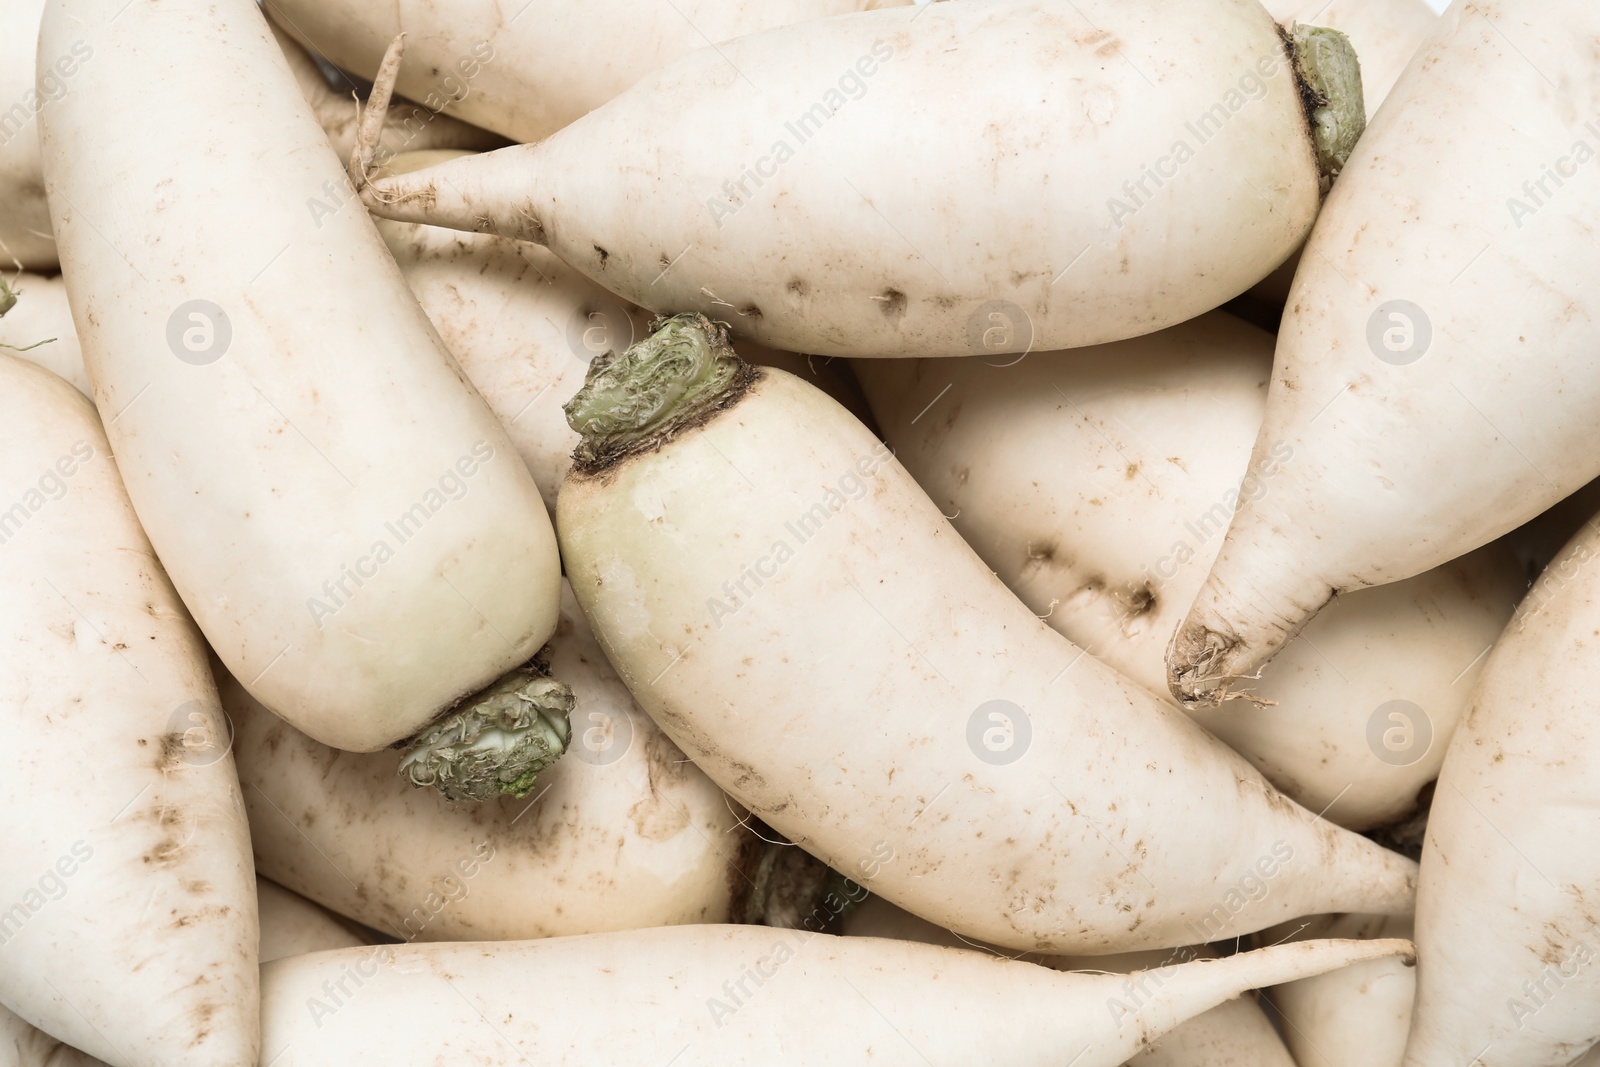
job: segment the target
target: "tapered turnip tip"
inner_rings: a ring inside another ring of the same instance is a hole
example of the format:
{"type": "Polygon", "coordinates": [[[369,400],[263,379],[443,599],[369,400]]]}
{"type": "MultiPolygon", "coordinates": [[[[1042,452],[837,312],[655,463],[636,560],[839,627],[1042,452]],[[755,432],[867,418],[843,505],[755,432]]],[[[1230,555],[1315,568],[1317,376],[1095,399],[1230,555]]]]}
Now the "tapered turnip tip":
{"type": "Polygon", "coordinates": [[[560,758],[570,740],[570,714],[576,703],[571,688],[527,666],[510,673],[448,714],[407,743],[399,771],[416,787],[433,786],[451,800],[491,800],[503,795],[522,797],[531,792],[537,775],[560,758]]]}

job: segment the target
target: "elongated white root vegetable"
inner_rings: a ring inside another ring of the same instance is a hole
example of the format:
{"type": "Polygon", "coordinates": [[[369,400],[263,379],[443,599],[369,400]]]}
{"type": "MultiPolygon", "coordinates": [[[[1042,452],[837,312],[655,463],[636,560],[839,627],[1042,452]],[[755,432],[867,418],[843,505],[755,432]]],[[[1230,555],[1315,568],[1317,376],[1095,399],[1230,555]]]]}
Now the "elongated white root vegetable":
{"type": "MultiPolygon", "coordinates": [[[[1282,985],[1264,993],[1283,1021],[1283,1035],[1298,1067],[1401,1067],[1415,997],[1417,970],[1413,964],[1394,958],[1364,962],[1340,970],[1282,985]]],[[[1257,940],[1269,944],[1327,938],[1369,939],[1412,936],[1412,921],[1405,917],[1357,915],[1318,916],[1261,933],[1257,940]]]]}
{"type": "Polygon", "coordinates": [[[82,353],[73,322],[64,281],[58,276],[50,277],[24,272],[7,283],[17,299],[15,305],[0,318],[0,349],[27,361],[42,366],[66,380],[86,396],[91,395],[91,387],[83,364],[82,353]]]}
{"type": "MultiPolygon", "coordinates": [[[[411,151],[446,150],[483,150],[505,146],[505,138],[410,102],[396,99],[391,106],[379,140],[384,153],[395,154],[411,151]]],[[[348,159],[357,142],[358,108],[351,84],[342,93],[330,87],[322,71],[301,44],[274,23],[268,24],[305,98],[340,159],[348,159]]],[[[332,211],[342,204],[346,189],[336,185],[337,197],[329,197],[328,209],[332,211]]]]}
{"type": "Polygon", "coordinates": [[[92,405],[59,378],[10,356],[0,357],[0,580],[0,727],[10,753],[6,803],[0,803],[0,1000],[29,1023],[118,1067],[254,1063],[257,1038],[257,923],[247,824],[202,643],[136,522],[92,405]]]}
{"type": "Polygon", "coordinates": [[[372,942],[358,933],[355,924],[346,921],[299,894],[258,876],[256,886],[260,924],[260,963],[310,952],[362,946],[372,942]]]}
{"type": "MultiPolygon", "coordinates": [[[[1296,456],[1288,449],[1247,470],[1262,415],[1272,337],[1220,311],[1156,334],[1083,353],[1035,353],[1011,366],[1008,359],[861,361],[856,368],[896,456],[1000,579],[1059,633],[1154,692],[1166,693],[1164,657],[1167,641],[1204,580],[1238,498],[1269,494],[1296,456]]],[[[1526,583],[1506,549],[1491,547],[1406,581],[1341,598],[1268,665],[1250,693],[1264,705],[1198,710],[1197,719],[1247,758],[1292,799],[1341,825],[1358,830],[1391,823],[1410,813],[1422,788],[1436,777],[1451,732],[1467,701],[1482,655],[1499,635],[1526,583]]]]}
{"type": "MultiPolygon", "coordinates": [[[[359,165],[353,177],[366,202],[381,216],[537,241],[616,294],[659,312],[700,311],[775,349],[843,356],[955,355],[994,351],[1076,347],[1146,333],[1194,316],[1241,292],[1283,261],[1306,234],[1319,205],[1319,187],[1336,172],[1364,122],[1356,63],[1342,36],[1304,27],[1291,47],[1254,0],[1214,0],[1178,5],[1136,0],[1104,12],[1098,31],[1050,0],[991,0],[866,12],[757,34],[686,56],[544,141],[372,181],[359,165]],[[1313,137],[1300,90],[1319,100],[1313,137]],[[744,83],[740,71],[761,72],[759,90],[744,83]]],[[[378,84],[390,82],[400,59],[397,39],[378,84]]]]}
{"type": "Polygon", "coordinates": [[[388,44],[400,33],[407,33],[415,62],[403,73],[398,90],[436,112],[442,110],[517,141],[537,141],[595,109],[668,62],[705,45],[804,20],[909,2],[905,0],[763,0],[758,5],[737,0],[675,0],[670,4],[642,5],[626,0],[587,0],[582,4],[501,9],[489,0],[437,0],[386,9],[356,0],[271,0],[264,6],[271,17],[297,39],[341,67],[369,79],[375,77],[388,44]]]}
{"type": "Polygon", "coordinates": [[[1296,807],[1179,711],[1084,654],[1040,623],[971,552],[883,445],[827,396],[781,371],[749,369],[703,316],[683,315],[617,359],[597,363],[567,413],[585,435],[558,502],[558,525],[570,583],[610,659],[643,707],[711,778],[758,816],[831,866],[927,920],[1009,949],[1094,953],[1207,941],[1323,910],[1409,911],[1414,865],[1296,807]]]}
{"type": "MultiPolygon", "coordinates": [[[[47,271],[58,266],[40,158],[36,113],[72,90],[79,67],[93,59],[93,45],[86,39],[72,39],[62,53],[43,56],[35,81],[37,34],[46,0],[12,0],[0,14],[0,267],[47,271]]],[[[494,148],[506,143],[500,137],[424,108],[397,102],[383,132],[383,146],[390,151],[435,148],[494,148]]],[[[297,82],[341,158],[347,158],[356,141],[356,105],[348,94],[341,96],[329,87],[313,61],[296,42],[274,30],[297,82]]],[[[345,184],[339,181],[318,196],[331,214],[348,198],[345,184]]]]}
{"type": "Polygon", "coordinates": [[[1600,7],[1575,1],[1515,0],[1501,4],[1457,3],[1444,17],[1441,31],[1402,76],[1359,145],[1318,222],[1281,326],[1268,404],[1253,463],[1291,447],[1296,458],[1264,497],[1241,505],[1205,586],[1174,640],[1169,659],[1171,688],[1184,701],[1213,704],[1229,695],[1336,593],[1407,578],[1463,554],[1524,522],[1600,473],[1600,443],[1589,400],[1600,392],[1600,366],[1589,355],[1600,342],[1600,325],[1569,312],[1590,274],[1600,268],[1600,248],[1585,235],[1600,202],[1600,187],[1560,175],[1595,154],[1600,125],[1582,126],[1600,107],[1589,42],[1600,30],[1600,7]],[[1498,295],[1513,290],[1528,297],[1509,309],[1498,295]],[[1439,183],[1439,173],[1462,173],[1461,182],[1439,183]]]}
{"type": "MultiPolygon", "coordinates": [[[[1282,23],[1303,19],[1346,34],[1360,59],[1362,91],[1368,119],[1373,116],[1410,60],[1438,26],[1438,16],[1425,0],[1270,0],[1262,5],[1282,23]]],[[[1249,297],[1268,302],[1274,317],[1280,315],[1300,259],[1299,251],[1250,290],[1249,297]]]]}
{"type": "Polygon", "coordinates": [[[1595,693],[1584,671],[1600,621],[1600,521],[1591,519],[1533,589],[1489,658],[1471,706],[1447,754],[1429,819],[1416,917],[1417,940],[1427,954],[1418,973],[1417,1002],[1405,1062],[1410,1067],[1441,1067],[1480,1058],[1486,1067],[1514,1064],[1564,1065],[1585,1051],[1600,1031],[1600,926],[1590,902],[1600,893],[1600,861],[1591,849],[1576,846],[1591,829],[1600,797],[1600,757],[1594,746],[1595,693]]]}
{"type": "Polygon", "coordinates": [[[552,668],[569,681],[576,697],[573,751],[541,777],[537,798],[502,800],[466,810],[403,784],[384,754],[357,755],[323,746],[262,710],[232,679],[221,679],[222,697],[238,729],[235,747],[258,867],[266,876],[349,918],[402,940],[512,940],[682,923],[731,921],[750,890],[744,876],[754,844],[724,796],[638,709],[603,657],[567,590],[561,620],[548,652],[552,668]]]}
{"type": "MultiPolygon", "coordinates": [[[[653,315],[615,297],[562,262],[547,249],[531,243],[416,224],[379,220],[378,228],[419,302],[462,368],[502,423],[552,511],[578,439],[560,408],[581,386],[590,360],[609,350],[620,351],[647,334],[653,315]]],[[[759,364],[780,366],[818,385],[863,418],[870,418],[855,386],[834,361],[802,357],[743,342],[740,355],[759,364]]],[[[386,169],[399,174],[466,154],[437,151],[401,154],[386,169]]]]}
{"type": "Polygon", "coordinates": [[[10,1067],[105,1067],[102,1062],[36,1029],[0,1004],[0,1062],[10,1067]]]}
{"type": "Polygon", "coordinates": [[[92,58],[92,50],[84,40],[70,40],[62,49],[36,55],[39,26],[45,0],[10,0],[0,12],[0,269],[54,270],[57,264],[45,189],[41,178],[37,112],[69,92],[80,65],[92,58]]]}
{"type": "Polygon", "coordinates": [[[517,1063],[522,1056],[601,1067],[672,1062],[679,1067],[743,1067],[873,1062],[888,1067],[944,1062],[1008,1067],[1073,1060],[1076,1067],[1114,1067],[1177,1024],[1257,985],[1315,974],[1367,959],[1410,953],[1410,942],[1321,942],[1287,945],[1233,957],[1184,963],[1130,994],[1121,975],[1066,973],[983,954],[904,942],[720,926],[692,926],[537,941],[389,947],[311,954],[264,967],[264,1058],[283,1067],[379,1062],[399,1067],[436,1063],[443,1034],[453,1062],[517,1063]],[[625,1005],[626,1025],[615,1016],[625,1005]]]}
{"type": "Polygon", "coordinates": [[[565,740],[564,686],[518,669],[555,629],[560,573],[553,532],[534,483],[487,407],[462,377],[361,210],[314,214],[306,203],[341,172],[256,7],[247,0],[137,0],[117,13],[80,0],[54,0],[43,21],[42,54],[82,36],[97,50],[66,97],[43,112],[43,144],[64,270],[89,372],[141,520],[221,661],[267,706],[323,742],[351,750],[373,751],[427,729],[406,757],[407,774],[457,796],[524,791],[565,740]],[[153,60],[175,33],[231,42],[164,71],[168,122],[128,121],[153,60]],[[114,204],[104,170],[77,165],[91,146],[96,158],[116,159],[114,204]],[[439,714],[492,682],[496,685],[430,727],[439,714]],[[245,215],[256,223],[242,232],[229,221],[245,215]]]}
{"type": "MultiPolygon", "coordinates": [[[[1259,1067],[1295,1067],[1295,1062],[1254,998],[1244,996],[1222,1004],[1177,1026],[1127,1062],[1138,1067],[1235,1067],[1241,1063],[1259,1067]]],[[[873,895],[843,916],[842,931],[849,936],[879,937],[959,948],[980,948],[873,895]]],[[[1031,962],[1059,970],[1082,970],[1126,973],[1155,970],[1155,976],[1136,977],[1124,990],[1136,990],[1140,981],[1147,983],[1163,978],[1167,967],[1193,959],[1214,957],[1216,953],[1201,945],[1198,949],[1160,949],[1115,956],[1092,957],[1024,956],[1031,962]]]]}

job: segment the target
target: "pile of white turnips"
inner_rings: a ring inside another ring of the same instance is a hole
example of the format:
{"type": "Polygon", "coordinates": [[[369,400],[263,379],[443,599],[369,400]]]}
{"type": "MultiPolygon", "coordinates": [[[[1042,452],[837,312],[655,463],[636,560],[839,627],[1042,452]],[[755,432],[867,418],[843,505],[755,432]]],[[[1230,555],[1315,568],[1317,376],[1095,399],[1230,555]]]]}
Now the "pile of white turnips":
{"type": "Polygon", "coordinates": [[[279,1067],[461,1064],[1436,1067],[1600,1065],[1600,696],[1581,679],[1600,647],[1600,451],[1600,7],[1580,0],[1360,0],[414,0],[0,0],[0,726],[9,774],[0,808],[0,1067],[279,1067]]]}

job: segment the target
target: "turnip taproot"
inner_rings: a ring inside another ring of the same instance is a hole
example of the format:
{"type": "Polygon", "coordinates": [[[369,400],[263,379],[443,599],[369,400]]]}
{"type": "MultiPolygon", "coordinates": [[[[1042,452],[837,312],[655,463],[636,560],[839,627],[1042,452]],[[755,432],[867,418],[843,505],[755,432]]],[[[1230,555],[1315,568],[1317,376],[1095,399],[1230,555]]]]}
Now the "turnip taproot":
{"type": "MultiPolygon", "coordinates": [[[[1417,969],[1408,962],[1392,959],[1369,961],[1326,974],[1289,983],[1263,993],[1281,1018],[1284,1037],[1298,1067],[1401,1067],[1415,996],[1417,969]]],[[[1258,941],[1268,944],[1325,938],[1366,939],[1412,936],[1412,921],[1406,917],[1349,914],[1313,917],[1258,934],[1258,941]]]]}
{"type": "MultiPolygon", "coordinates": [[[[955,355],[977,353],[992,334],[1004,335],[999,351],[1076,347],[1151,332],[1215,307],[1262,278],[1298,245],[1363,121],[1357,65],[1342,35],[1300,27],[1291,46],[1255,0],[1204,0],[1178,5],[1149,0],[1093,5],[1096,29],[1081,11],[1044,0],[987,0],[865,12],[785,27],[691,53],[545,140],[398,176],[370,178],[358,161],[352,176],[366,203],[381,216],[537,241],[612,292],[662,314],[696,310],[734,324],[737,333],[777,349],[842,356],[955,355]],[[1309,124],[1305,100],[1325,101],[1309,124]]],[[[385,85],[400,65],[398,39],[378,77],[385,85]]]]}
{"type": "Polygon", "coordinates": [[[384,754],[351,754],[324,746],[267,713],[228,677],[220,678],[222,697],[237,729],[235,747],[258,867],[268,877],[343,915],[402,940],[512,940],[681,923],[730,921],[749,890],[742,873],[756,844],[725,797],[637,708],[604,657],[566,591],[561,619],[548,651],[551,664],[575,690],[573,750],[541,777],[537,797],[462,807],[405,786],[384,754]]]}
{"type": "Polygon", "coordinates": [[[910,0],[685,0],[643,5],[627,0],[586,0],[581,4],[524,5],[512,10],[484,0],[376,6],[357,0],[267,0],[267,14],[301,42],[339,66],[369,79],[375,77],[387,46],[399,33],[407,33],[415,61],[402,75],[398,90],[435,112],[444,111],[518,141],[537,141],[588,113],[671,60],[706,45],[803,20],[906,3],[910,0]]]}
{"type": "MultiPolygon", "coordinates": [[[[1240,1063],[1258,1067],[1296,1067],[1288,1051],[1254,998],[1248,995],[1226,1002],[1177,1026],[1127,1062],[1138,1067],[1237,1067],[1240,1063]]],[[[848,935],[912,941],[955,948],[983,948],[897,908],[880,897],[871,896],[849,911],[842,920],[842,932],[848,935]]],[[[1156,974],[1132,979],[1131,990],[1165,978],[1167,968],[1196,958],[1212,958],[1217,954],[1204,945],[1197,948],[1147,950],[1143,952],[1101,957],[1023,956],[1026,960],[1055,969],[1129,973],[1153,969],[1156,974]]]]}
{"type": "Polygon", "coordinates": [[[8,283],[16,298],[15,304],[0,317],[0,348],[47,369],[66,380],[86,396],[91,395],[91,388],[83,364],[82,353],[73,322],[64,281],[58,276],[49,277],[24,272],[8,283]]]}
{"type": "MultiPolygon", "coordinates": [[[[567,424],[560,407],[580,388],[590,360],[608,350],[620,351],[647,334],[653,315],[615,297],[562,262],[547,249],[531,243],[416,224],[378,220],[378,228],[419,302],[462,368],[502,423],[552,510],[560,483],[570,466],[578,436],[567,424]]],[[[745,358],[763,365],[777,365],[813,382],[864,418],[870,418],[856,386],[837,361],[814,360],[744,342],[737,345],[745,358]]],[[[465,153],[432,152],[401,153],[385,169],[400,174],[465,153]]]]}
{"type": "MultiPolygon", "coordinates": [[[[1247,466],[1262,415],[1271,361],[1271,336],[1217,311],[1169,330],[1082,353],[1033,353],[1020,362],[1004,359],[859,361],[856,368],[896,456],[1000,579],[1060,634],[1154,692],[1166,693],[1164,657],[1167,640],[1198,592],[1239,499],[1268,494],[1297,457],[1286,447],[1252,469],[1247,466]]],[[[1450,733],[1465,705],[1481,658],[1507,621],[1526,584],[1508,552],[1494,546],[1401,583],[1342,598],[1269,665],[1249,693],[1263,705],[1199,711],[1196,717],[1299,803],[1352,830],[1385,825],[1411,812],[1421,788],[1436,777],[1450,733]]]]}
{"type": "Polygon", "coordinates": [[[8,799],[0,808],[0,1001],[32,1025],[118,1067],[162,1067],[177,1063],[233,1067],[254,1061],[257,1045],[257,919],[246,820],[203,644],[138,526],[92,404],[66,383],[37,367],[0,353],[0,729],[9,750],[8,799]]]}
{"type": "MultiPolygon", "coordinates": [[[[407,101],[396,100],[392,104],[381,134],[380,143],[385,154],[433,150],[483,150],[505,146],[505,138],[407,101]]],[[[302,93],[339,157],[346,160],[356,145],[359,107],[351,84],[340,93],[330,86],[321,69],[303,47],[274,23],[268,25],[283,52],[302,93]]],[[[347,187],[336,185],[337,196],[330,196],[325,205],[330,212],[340,206],[347,187]]]]}
{"type": "Polygon", "coordinates": [[[832,399],[782,371],[749,368],[732,353],[721,327],[690,313],[613,360],[598,360],[567,413],[585,436],[558,500],[558,527],[571,586],[609,657],[642,706],[704,772],[760,818],[831,866],[918,915],[972,938],[1023,950],[1096,953],[1214,940],[1310,912],[1333,910],[1409,911],[1414,865],[1289,803],[1244,761],[1170,705],[1084,654],[1035,618],[968,548],[883,445],[832,399]]]}
{"type": "Polygon", "coordinates": [[[43,21],[41,55],[83,38],[96,50],[67,95],[42,112],[43,155],[67,285],[89,374],[140,518],[194,616],[223,663],[268,707],[328,745],[372,751],[426,730],[405,760],[409,775],[458,795],[529,791],[533,773],[561,750],[563,697],[556,682],[507,673],[530,659],[555,629],[560,563],[546,509],[506,435],[459,371],[409,291],[364,211],[309,212],[306,201],[342,178],[339,166],[255,5],[247,0],[136,0],[114,12],[80,0],[52,0],[43,21]],[[228,48],[197,47],[189,61],[163,68],[170,111],[162,123],[132,122],[151,63],[174,39],[229,42],[228,48]],[[430,727],[439,714],[491,683],[495,685],[430,727]],[[79,166],[86,152],[105,164],[79,166]]]}
{"type": "Polygon", "coordinates": [[[1267,495],[1240,505],[1205,586],[1176,636],[1169,657],[1170,686],[1181,699],[1203,705],[1231,695],[1333,595],[1413,576],[1501,536],[1600,474],[1600,438],[1589,400],[1600,394],[1600,322],[1572,311],[1586,302],[1586,278],[1600,266],[1600,247],[1587,234],[1600,220],[1600,185],[1574,174],[1600,144],[1600,78],[1594,77],[1600,6],[1575,0],[1462,1],[1444,14],[1440,30],[1401,77],[1350,159],[1311,236],[1279,334],[1266,413],[1252,463],[1287,445],[1296,456],[1267,495]]]}
{"type": "Polygon", "coordinates": [[[76,72],[94,56],[92,46],[84,39],[71,39],[42,55],[35,52],[44,0],[10,0],[0,11],[0,269],[54,270],[57,262],[45,190],[41,174],[37,114],[71,90],[76,72]]]}
{"type": "Polygon", "coordinates": [[[356,927],[299,894],[258,876],[256,886],[260,927],[260,959],[262,963],[308,952],[362,946],[372,942],[358,933],[356,927]]]}
{"type": "Polygon", "coordinates": [[[1581,667],[1592,657],[1600,616],[1600,520],[1590,519],[1530,592],[1505,635],[1490,654],[1470,707],[1446,756],[1432,806],[1423,851],[1416,920],[1417,941],[1426,953],[1419,968],[1415,1012],[1405,1062],[1409,1067],[1439,1067],[1476,1060],[1486,1067],[1564,1065],[1585,1051],[1600,1033],[1600,916],[1591,902],[1600,896],[1600,856],[1581,844],[1592,834],[1600,801],[1600,752],[1596,746],[1596,696],[1581,667]]]}
{"type": "Polygon", "coordinates": [[[932,1061],[1014,1067],[1073,1062],[1074,1067],[1115,1067],[1179,1023],[1259,985],[1317,974],[1367,959],[1410,953],[1410,942],[1307,942],[1172,967],[1161,980],[1128,990],[1126,976],[1060,972],[983,953],[874,938],[704,925],[520,942],[414,945],[319,953],[278,961],[263,968],[264,1061],[283,1067],[379,1062],[396,1067],[449,1062],[507,1066],[531,1061],[603,1067],[673,1062],[674,1067],[811,1067],[822,1063],[925,1066],[932,1061]]]}

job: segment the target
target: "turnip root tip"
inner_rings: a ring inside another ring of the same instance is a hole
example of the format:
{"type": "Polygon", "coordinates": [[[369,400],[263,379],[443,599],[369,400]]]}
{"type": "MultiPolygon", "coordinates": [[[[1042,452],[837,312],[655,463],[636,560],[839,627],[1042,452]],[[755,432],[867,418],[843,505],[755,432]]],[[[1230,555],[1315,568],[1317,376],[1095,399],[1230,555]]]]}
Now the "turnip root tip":
{"type": "Polygon", "coordinates": [[[415,787],[433,786],[451,800],[488,801],[504,794],[520,798],[530,794],[538,774],[559,759],[571,739],[570,714],[576,703],[570,687],[529,666],[513,671],[409,741],[399,770],[415,787]]]}
{"type": "Polygon", "coordinates": [[[1359,61],[1348,37],[1339,31],[1328,28],[1296,24],[1287,33],[1287,41],[1293,56],[1322,177],[1322,192],[1326,193],[1343,168],[1347,159],[1365,128],[1366,116],[1359,61]]]}
{"type": "Polygon", "coordinates": [[[570,427],[583,436],[574,453],[575,468],[586,473],[597,472],[623,456],[659,446],[683,429],[701,421],[741,396],[758,372],[740,359],[730,344],[727,326],[698,313],[688,313],[655,322],[649,337],[631,346],[619,356],[609,352],[593,360],[583,387],[564,407],[570,427]]]}

